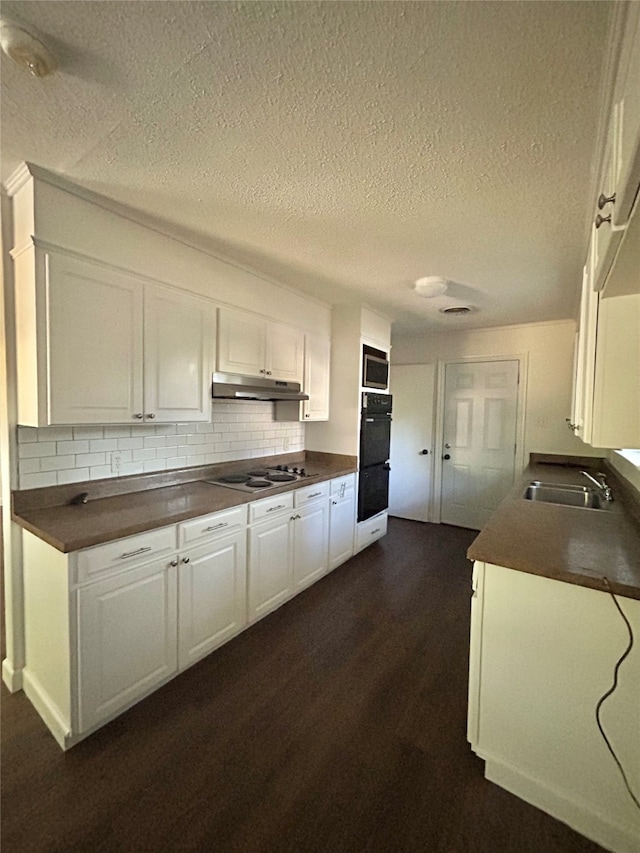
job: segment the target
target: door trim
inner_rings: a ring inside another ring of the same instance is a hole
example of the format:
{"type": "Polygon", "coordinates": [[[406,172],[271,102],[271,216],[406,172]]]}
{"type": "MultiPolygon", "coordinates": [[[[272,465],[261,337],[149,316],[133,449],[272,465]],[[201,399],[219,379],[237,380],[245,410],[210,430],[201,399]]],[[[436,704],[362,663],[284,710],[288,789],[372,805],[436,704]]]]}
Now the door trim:
{"type": "Polygon", "coordinates": [[[514,468],[516,475],[525,468],[525,428],[526,390],[528,386],[528,353],[509,355],[493,355],[438,359],[437,366],[435,402],[435,416],[434,459],[431,511],[433,522],[441,524],[442,475],[442,456],[444,451],[445,375],[447,365],[456,364],[486,362],[517,361],[519,365],[519,377],[516,407],[516,442],[514,468]]]}

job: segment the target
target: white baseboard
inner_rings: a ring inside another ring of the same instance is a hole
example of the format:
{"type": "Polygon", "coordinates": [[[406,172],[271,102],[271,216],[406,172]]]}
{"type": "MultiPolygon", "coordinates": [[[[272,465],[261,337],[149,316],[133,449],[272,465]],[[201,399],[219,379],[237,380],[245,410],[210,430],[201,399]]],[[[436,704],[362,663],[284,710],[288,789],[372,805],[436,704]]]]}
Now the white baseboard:
{"type": "Polygon", "coordinates": [[[26,669],[23,676],[23,690],[47,726],[62,749],[68,749],[71,729],[63,714],[44,690],[38,680],[26,669]]]}
{"type": "Polygon", "coordinates": [[[586,804],[570,799],[565,793],[552,789],[543,783],[524,774],[516,769],[490,759],[486,759],[485,770],[485,778],[554,817],[601,846],[615,853],[637,853],[640,849],[640,828],[637,832],[631,827],[621,827],[611,824],[605,817],[590,810],[586,804]]]}
{"type": "Polygon", "coordinates": [[[13,693],[20,691],[23,687],[23,669],[15,670],[11,662],[8,658],[5,658],[2,663],[2,680],[10,692],[13,693]]]}

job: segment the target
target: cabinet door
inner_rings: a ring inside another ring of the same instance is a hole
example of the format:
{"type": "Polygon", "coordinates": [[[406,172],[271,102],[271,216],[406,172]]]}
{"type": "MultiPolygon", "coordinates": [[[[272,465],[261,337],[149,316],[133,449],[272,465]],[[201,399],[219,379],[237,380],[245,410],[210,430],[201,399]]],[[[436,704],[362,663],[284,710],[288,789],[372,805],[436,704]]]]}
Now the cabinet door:
{"type": "Polygon", "coordinates": [[[593,290],[591,282],[591,254],[584,270],[581,302],[580,323],[578,335],[578,345],[575,386],[574,391],[574,405],[575,413],[573,422],[576,427],[575,433],[586,443],[590,443],[592,436],[593,412],[593,397],[596,343],[596,332],[600,294],[593,290]]]}
{"type": "Polygon", "coordinates": [[[267,331],[266,358],[266,373],[269,378],[302,383],[303,379],[304,353],[304,334],[293,327],[277,324],[268,324],[267,331]]]}
{"type": "Polygon", "coordinates": [[[327,500],[322,500],[315,504],[296,511],[294,525],[293,572],[296,592],[313,583],[326,573],[328,566],[328,525],[329,509],[327,500]]]}
{"type": "Polygon", "coordinates": [[[77,591],[78,647],[78,673],[79,724],[81,732],[118,713],[145,695],[177,671],[177,571],[166,558],[140,568],[82,588],[77,591]]]}
{"type": "Polygon", "coordinates": [[[142,412],[142,322],[143,286],[141,281],[122,272],[82,260],[52,253],[47,256],[49,361],[48,369],[49,391],[48,423],[53,424],[128,423],[142,412]]]}
{"type": "Polygon", "coordinates": [[[332,497],[330,508],[329,543],[329,570],[334,569],[350,558],[354,552],[355,514],[355,492],[352,488],[345,491],[343,497],[332,497]]]}
{"type": "Polygon", "coordinates": [[[219,372],[259,377],[264,375],[266,354],[266,321],[247,313],[221,308],[219,311],[217,368],[219,372]]]}
{"type": "MultiPolygon", "coordinates": [[[[616,200],[606,203],[601,207],[594,205],[594,229],[592,233],[593,265],[593,288],[599,291],[603,288],[615,256],[623,231],[615,228],[612,221],[616,200]]],[[[619,127],[618,118],[618,110],[616,105],[612,114],[602,168],[599,189],[599,196],[615,199],[616,195],[617,153],[617,143],[619,127]]]]}
{"type": "Polygon", "coordinates": [[[288,511],[285,515],[266,523],[259,524],[249,529],[249,541],[248,595],[249,605],[249,621],[254,622],[279,606],[293,594],[293,583],[291,573],[291,516],[288,511]]]}
{"type": "Polygon", "coordinates": [[[617,106],[619,125],[618,165],[616,179],[616,201],[613,210],[615,223],[625,224],[631,211],[640,183],[640,6],[637,2],[628,4],[624,39],[619,69],[618,99],[617,106]]]}
{"type": "Polygon", "coordinates": [[[145,289],[144,322],[144,413],[146,421],[167,422],[211,421],[211,395],[210,386],[213,369],[213,347],[214,327],[211,307],[205,301],[152,284],[146,284],[145,289]]]}
{"type": "Polygon", "coordinates": [[[307,335],[305,339],[305,367],[304,390],[309,396],[309,400],[302,403],[304,420],[316,421],[329,420],[329,386],[330,364],[330,339],[321,336],[307,335]]]}
{"type": "Polygon", "coordinates": [[[247,623],[246,590],[246,532],[244,529],[233,534],[225,536],[207,545],[192,549],[181,554],[178,582],[179,603],[178,630],[178,646],[179,668],[183,669],[215,649],[240,631],[247,623]]]}

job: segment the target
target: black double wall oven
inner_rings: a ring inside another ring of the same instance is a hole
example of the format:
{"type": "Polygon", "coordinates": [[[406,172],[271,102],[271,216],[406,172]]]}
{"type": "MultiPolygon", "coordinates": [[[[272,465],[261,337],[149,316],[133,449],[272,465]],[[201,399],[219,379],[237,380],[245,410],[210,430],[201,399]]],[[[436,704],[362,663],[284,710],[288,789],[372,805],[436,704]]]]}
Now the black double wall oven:
{"type": "Polygon", "coordinates": [[[363,521],[388,508],[390,438],[392,405],[392,395],[364,392],[362,396],[362,407],[360,437],[360,456],[358,502],[358,521],[363,521]]]}

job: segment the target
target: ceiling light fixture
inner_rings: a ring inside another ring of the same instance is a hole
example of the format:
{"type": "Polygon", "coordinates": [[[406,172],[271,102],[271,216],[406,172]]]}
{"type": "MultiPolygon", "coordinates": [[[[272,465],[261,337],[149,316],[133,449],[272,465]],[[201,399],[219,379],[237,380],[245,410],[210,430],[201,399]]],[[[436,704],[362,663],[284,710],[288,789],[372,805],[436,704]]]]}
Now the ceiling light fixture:
{"type": "Polygon", "coordinates": [[[8,21],[0,20],[0,46],[6,55],[18,66],[27,70],[36,77],[42,78],[52,73],[56,68],[56,61],[44,44],[24,29],[8,21]]]}
{"type": "Polygon", "coordinates": [[[424,298],[431,298],[439,296],[446,292],[449,284],[448,280],[439,276],[422,277],[415,281],[413,288],[416,294],[424,298]]]}

